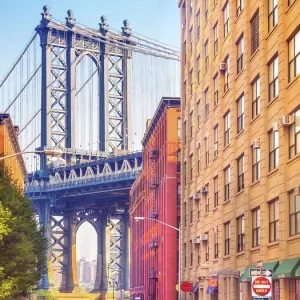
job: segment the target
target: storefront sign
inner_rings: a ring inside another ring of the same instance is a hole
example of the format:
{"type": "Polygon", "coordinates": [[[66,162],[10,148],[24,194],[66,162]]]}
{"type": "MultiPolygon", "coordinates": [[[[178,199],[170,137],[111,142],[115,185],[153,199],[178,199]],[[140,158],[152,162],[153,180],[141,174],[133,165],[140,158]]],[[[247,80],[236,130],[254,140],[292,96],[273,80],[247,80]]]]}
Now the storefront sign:
{"type": "Polygon", "coordinates": [[[252,277],[252,296],[255,297],[259,297],[257,296],[264,297],[271,297],[272,295],[272,278],[270,277],[266,277],[259,276],[255,277],[252,277]]]}

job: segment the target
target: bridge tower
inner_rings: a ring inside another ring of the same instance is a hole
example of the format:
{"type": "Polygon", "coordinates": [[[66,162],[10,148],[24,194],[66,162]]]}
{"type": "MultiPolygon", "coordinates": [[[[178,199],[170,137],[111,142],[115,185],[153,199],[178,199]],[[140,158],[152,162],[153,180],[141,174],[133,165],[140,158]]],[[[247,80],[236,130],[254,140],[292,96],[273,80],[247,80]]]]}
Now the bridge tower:
{"type": "MultiPolygon", "coordinates": [[[[96,66],[98,92],[97,97],[99,122],[97,150],[105,152],[113,152],[117,149],[122,150],[131,150],[130,98],[131,88],[131,51],[121,45],[130,43],[131,31],[127,20],[123,21],[122,34],[113,33],[109,28],[105,16],[101,16],[101,22],[98,30],[85,28],[76,24],[73,11],[69,9],[65,24],[53,21],[48,6],[44,6],[41,23],[35,28],[39,35],[42,55],[41,96],[41,148],[49,148],[70,149],[76,147],[76,113],[75,109],[76,93],[76,78],[77,66],[84,57],[88,56],[96,66]]],[[[62,195],[58,192],[50,194],[45,193],[33,196],[33,204],[39,215],[41,224],[47,229],[46,233],[51,245],[48,257],[48,273],[42,280],[42,289],[58,289],[61,293],[79,291],[76,262],[76,231],[85,220],[91,223],[98,235],[98,246],[96,280],[93,292],[101,294],[100,299],[105,299],[105,295],[108,289],[108,271],[110,267],[119,269],[114,275],[122,289],[129,290],[129,227],[128,208],[123,204],[124,210],[118,213],[109,205],[104,205],[96,200],[92,196],[84,197],[77,196],[71,200],[66,195],[62,195]],[[57,275],[60,279],[59,287],[55,286],[57,275]]],[[[49,180],[50,172],[47,166],[47,157],[41,154],[41,169],[39,173],[39,178],[45,186],[49,180]]],[[[60,174],[61,178],[69,178],[82,176],[82,168],[72,170],[65,168],[60,174]]],[[[100,166],[94,166],[94,171],[100,166]]],[[[105,172],[105,165],[101,171],[105,172]]],[[[84,172],[89,173],[87,167],[84,172]]]]}

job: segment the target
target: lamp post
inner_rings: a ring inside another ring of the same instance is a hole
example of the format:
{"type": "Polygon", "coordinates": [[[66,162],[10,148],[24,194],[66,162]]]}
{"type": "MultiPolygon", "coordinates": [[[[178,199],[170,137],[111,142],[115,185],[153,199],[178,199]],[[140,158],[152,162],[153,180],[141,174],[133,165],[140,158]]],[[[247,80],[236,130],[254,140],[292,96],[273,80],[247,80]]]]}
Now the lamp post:
{"type": "Polygon", "coordinates": [[[2,157],[0,157],[0,161],[13,157],[25,154],[32,153],[43,153],[47,155],[58,156],[62,155],[63,151],[60,149],[45,149],[45,150],[27,151],[20,152],[9,155],[2,157]]]}
{"type": "Polygon", "coordinates": [[[181,235],[180,232],[180,228],[175,227],[159,220],[153,218],[147,217],[135,217],[133,218],[137,221],[142,220],[151,220],[173,229],[177,231],[178,231],[179,235],[179,248],[178,255],[179,253],[178,262],[178,300],[181,300],[181,290],[180,286],[181,282],[181,266],[180,262],[181,254],[180,239],[181,235]]]}

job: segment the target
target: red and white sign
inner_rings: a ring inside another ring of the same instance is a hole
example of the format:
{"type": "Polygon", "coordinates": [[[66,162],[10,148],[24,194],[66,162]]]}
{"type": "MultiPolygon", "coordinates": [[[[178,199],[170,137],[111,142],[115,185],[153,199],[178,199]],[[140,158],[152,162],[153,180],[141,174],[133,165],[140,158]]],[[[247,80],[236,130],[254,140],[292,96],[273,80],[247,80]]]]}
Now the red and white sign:
{"type": "Polygon", "coordinates": [[[266,297],[271,297],[272,295],[272,279],[271,277],[255,276],[253,277],[252,278],[252,295],[253,297],[257,296],[266,297]]]}

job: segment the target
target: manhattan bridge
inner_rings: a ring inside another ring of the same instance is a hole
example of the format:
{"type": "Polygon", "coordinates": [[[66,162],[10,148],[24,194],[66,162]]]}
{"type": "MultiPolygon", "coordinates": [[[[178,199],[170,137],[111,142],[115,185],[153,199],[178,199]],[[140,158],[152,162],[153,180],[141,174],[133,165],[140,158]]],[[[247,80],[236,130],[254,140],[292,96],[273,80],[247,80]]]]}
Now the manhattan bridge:
{"type": "Polygon", "coordinates": [[[49,7],[44,5],[41,21],[35,29],[34,34],[0,84],[0,113],[9,113],[15,125],[19,126],[19,140],[22,151],[46,151],[39,154],[23,154],[29,172],[25,184],[25,193],[32,201],[40,225],[46,227],[46,234],[50,243],[47,266],[48,270],[41,283],[41,288],[62,293],[80,293],[76,264],[76,231],[85,222],[89,222],[94,228],[97,234],[97,263],[94,288],[92,292],[100,299],[111,299],[112,284],[118,282],[118,289],[129,291],[129,256],[130,228],[128,211],[129,207],[129,190],[142,166],[142,155],[140,142],[145,131],[146,120],[152,117],[161,96],[179,96],[179,54],[176,48],[136,33],[131,29],[128,21],[124,20],[121,30],[111,29],[105,16],[101,17],[98,29],[88,27],[76,21],[73,10],[68,10],[65,22],[58,21],[51,15],[49,7]],[[59,149],[62,155],[58,158],[46,156],[47,150],[59,149]]]}

